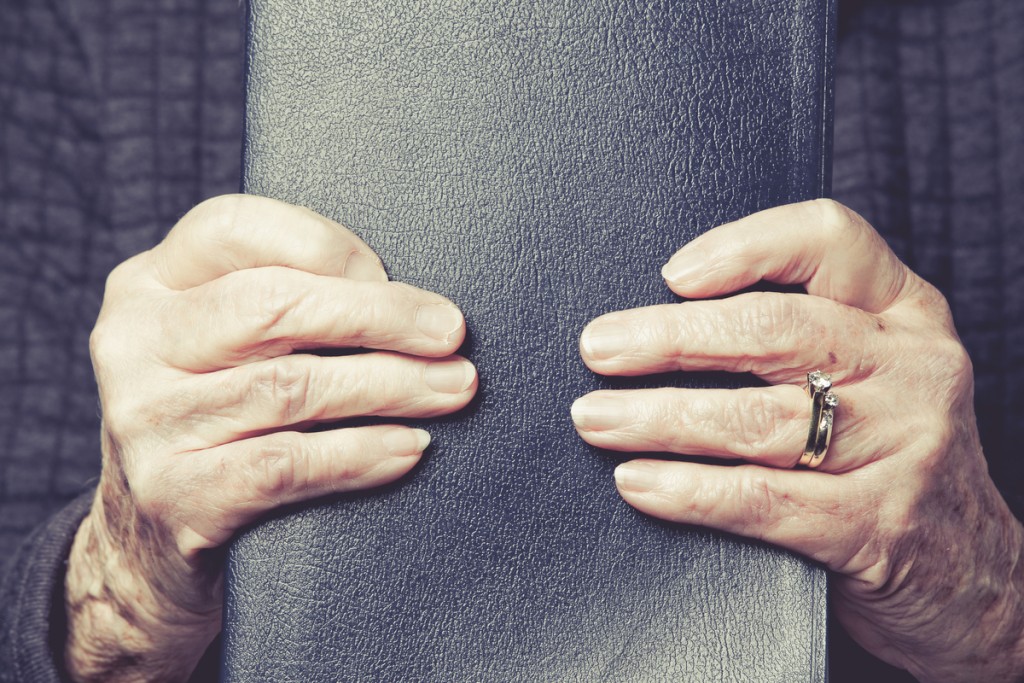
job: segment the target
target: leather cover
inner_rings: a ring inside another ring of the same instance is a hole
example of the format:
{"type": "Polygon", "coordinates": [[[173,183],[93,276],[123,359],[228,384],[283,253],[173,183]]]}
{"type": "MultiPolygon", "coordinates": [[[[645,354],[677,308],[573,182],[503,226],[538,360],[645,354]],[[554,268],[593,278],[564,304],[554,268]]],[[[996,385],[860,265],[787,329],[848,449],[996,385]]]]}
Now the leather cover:
{"type": "Polygon", "coordinates": [[[821,681],[825,679],[826,578],[823,570],[785,552],[698,529],[674,527],[640,515],[620,500],[611,473],[621,456],[591,448],[574,433],[568,410],[575,397],[599,387],[737,382],[722,376],[675,376],[625,382],[590,374],[578,357],[578,335],[589,319],[611,310],[673,301],[658,272],[671,253],[705,229],[765,207],[821,196],[828,186],[833,4],[822,0],[618,0],[570,2],[547,0],[251,0],[245,190],[311,207],[352,227],[380,254],[392,278],[442,293],[463,308],[470,334],[463,352],[477,364],[482,381],[478,401],[455,417],[426,423],[435,439],[420,467],[397,486],[292,510],[242,533],[228,553],[223,676],[229,681],[821,681]]]}

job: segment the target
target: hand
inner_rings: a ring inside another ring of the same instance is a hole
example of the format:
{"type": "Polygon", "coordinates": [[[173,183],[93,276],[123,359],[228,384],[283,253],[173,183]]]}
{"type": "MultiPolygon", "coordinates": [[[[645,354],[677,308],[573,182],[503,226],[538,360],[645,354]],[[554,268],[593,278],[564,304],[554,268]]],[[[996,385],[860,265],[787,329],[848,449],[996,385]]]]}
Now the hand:
{"type": "Polygon", "coordinates": [[[373,487],[400,478],[416,464],[429,439],[427,432],[402,426],[375,426],[306,433],[301,428],[320,422],[365,415],[427,417],[463,408],[476,391],[476,372],[469,362],[452,354],[464,339],[464,320],[458,309],[444,297],[389,281],[377,256],[348,230],[308,210],[259,197],[237,196],[209,200],[187,214],[160,245],[121,264],[109,277],[103,307],[90,342],[103,412],[103,469],[95,503],[75,538],[65,586],[69,628],[65,659],[75,680],[186,680],[220,627],[222,566],[218,550],[236,530],[277,506],[334,492],[373,487]],[[369,353],[328,358],[299,351],[323,347],[379,349],[369,353]]]}
{"type": "Polygon", "coordinates": [[[711,527],[780,545],[819,561],[833,572],[834,613],[852,636],[869,651],[925,681],[1010,681],[1024,675],[1024,573],[1022,532],[988,475],[976,428],[971,365],[940,293],[907,269],[863,219],[837,203],[823,200],[768,210],[708,232],[676,253],[662,271],[673,292],[696,301],[610,313],[589,324],[581,338],[581,353],[590,369],[605,375],[636,375],[677,370],[718,370],[753,373],[774,386],[734,390],[668,389],[593,392],[573,404],[573,419],[581,436],[592,445],[622,451],[659,451],[745,460],[747,464],[734,467],[643,459],[621,464],[615,475],[623,499],[641,511],[668,520],[711,527]],[[817,471],[794,469],[807,441],[811,405],[803,387],[808,372],[819,368],[832,376],[839,405],[830,449],[817,471]],[[737,291],[760,280],[803,285],[808,294],[747,293],[717,300],[699,301],[737,291]]]}

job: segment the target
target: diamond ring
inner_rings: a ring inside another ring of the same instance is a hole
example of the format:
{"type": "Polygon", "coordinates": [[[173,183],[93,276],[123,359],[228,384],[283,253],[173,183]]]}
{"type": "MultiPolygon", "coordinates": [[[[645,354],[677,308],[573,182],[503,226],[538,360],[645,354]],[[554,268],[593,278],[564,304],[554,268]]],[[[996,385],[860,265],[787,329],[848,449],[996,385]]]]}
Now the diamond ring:
{"type": "Polygon", "coordinates": [[[835,410],[839,404],[839,398],[832,390],[831,376],[816,369],[807,375],[807,389],[811,404],[811,412],[807,443],[798,464],[811,469],[817,468],[825,458],[831,439],[835,410]]]}

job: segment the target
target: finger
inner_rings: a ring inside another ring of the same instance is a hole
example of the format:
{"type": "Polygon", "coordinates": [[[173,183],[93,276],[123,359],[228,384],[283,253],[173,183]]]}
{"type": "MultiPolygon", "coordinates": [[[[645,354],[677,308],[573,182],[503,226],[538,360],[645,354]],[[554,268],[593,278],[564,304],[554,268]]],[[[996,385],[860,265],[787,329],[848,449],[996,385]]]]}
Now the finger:
{"type": "Polygon", "coordinates": [[[179,465],[178,472],[188,472],[193,499],[182,512],[177,534],[178,546],[186,556],[207,548],[215,548],[226,542],[236,530],[254,521],[264,514],[283,505],[311,499],[331,493],[367,489],[394,481],[413,469],[429,442],[429,434],[423,430],[397,426],[373,426],[312,433],[278,432],[190,454],[188,463],[179,465]]]}
{"type": "Polygon", "coordinates": [[[151,253],[158,279],[168,288],[182,290],[207,282],[233,271],[268,266],[284,266],[316,274],[338,276],[370,281],[387,281],[387,276],[379,258],[365,243],[345,227],[308,209],[268,198],[250,195],[225,195],[205,201],[189,211],[151,253]]]}
{"type": "MultiPolygon", "coordinates": [[[[612,450],[631,452],[663,452],[744,460],[761,465],[790,469],[796,466],[807,444],[811,417],[811,401],[803,389],[789,384],[771,387],[727,390],[666,388],[638,390],[598,391],[581,397],[572,406],[571,415],[579,435],[591,445],[612,450]]],[[[868,418],[862,414],[857,388],[847,387],[842,390],[841,405],[836,409],[831,445],[818,470],[833,473],[844,472],[863,466],[877,454],[855,447],[864,443],[858,439],[847,441],[845,434],[856,430],[868,418]]]]}
{"type": "Polygon", "coordinates": [[[209,444],[221,444],[279,428],[360,416],[430,417],[453,412],[465,406],[476,392],[477,378],[474,366],[464,358],[454,357],[428,361],[398,354],[381,352],[342,357],[322,357],[305,354],[291,355],[258,362],[219,372],[190,378],[192,389],[185,392],[199,398],[191,406],[190,437],[209,444]]]}
{"type": "Polygon", "coordinates": [[[294,269],[270,267],[234,272],[174,297],[166,314],[164,359],[170,366],[202,372],[284,355],[296,349],[324,348],[371,348],[434,357],[450,356],[461,344],[466,333],[462,313],[445,297],[400,283],[365,282],[309,274],[294,269]]]}
{"type": "Polygon", "coordinates": [[[736,291],[762,280],[786,284],[803,284],[809,293],[875,313],[884,311],[908,293],[912,276],[875,230],[855,212],[831,200],[818,200],[769,209],[711,230],[679,250],[663,268],[663,275],[672,290],[683,297],[704,298],[736,291]]]}
{"type": "Polygon", "coordinates": [[[788,471],[750,465],[731,467],[643,459],[620,464],[615,473],[617,488],[625,501],[642,512],[669,521],[708,527],[785,547],[834,568],[848,559],[860,531],[856,522],[871,516],[854,514],[853,506],[871,506],[871,496],[853,475],[840,476],[806,471],[788,471]]]}
{"type": "Polygon", "coordinates": [[[875,365],[874,356],[877,341],[870,333],[877,329],[875,319],[871,314],[818,297],[795,294],[755,292],[713,301],[693,301],[621,311],[601,316],[588,325],[581,336],[581,357],[593,371],[608,375],[638,375],[680,370],[721,370],[733,372],[751,372],[770,381],[799,382],[807,371],[817,369],[832,373],[840,380],[863,376],[875,365]]]}

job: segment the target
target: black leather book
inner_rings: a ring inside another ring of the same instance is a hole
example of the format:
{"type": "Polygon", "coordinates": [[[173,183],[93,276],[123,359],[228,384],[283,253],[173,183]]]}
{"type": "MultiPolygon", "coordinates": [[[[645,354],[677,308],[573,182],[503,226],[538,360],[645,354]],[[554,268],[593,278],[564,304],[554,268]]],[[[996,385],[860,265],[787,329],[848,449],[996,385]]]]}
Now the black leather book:
{"type": "Polygon", "coordinates": [[[786,552],[707,531],[664,524],[633,511],[616,493],[611,472],[623,456],[589,447],[574,433],[568,410],[576,397],[600,387],[736,384],[725,375],[682,375],[613,382],[590,373],[578,356],[578,335],[588,321],[607,311],[673,301],[658,269],[682,244],[713,226],[767,207],[822,196],[828,191],[833,4],[822,0],[707,0],[568,2],[553,0],[250,0],[245,190],[313,208],[349,226],[380,254],[392,278],[441,293],[463,308],[470,333],[462,352],[478,365],[479,399],[458,415],[424,423],[434,440],[419,468],[393,487],[292,509],[241,534],[228,553],[223,674],[229,681],[820,681],[826,679],[826,579],[823,570],[786,552]]]}

